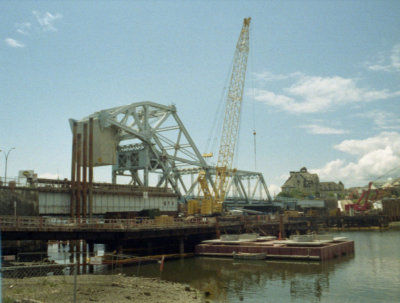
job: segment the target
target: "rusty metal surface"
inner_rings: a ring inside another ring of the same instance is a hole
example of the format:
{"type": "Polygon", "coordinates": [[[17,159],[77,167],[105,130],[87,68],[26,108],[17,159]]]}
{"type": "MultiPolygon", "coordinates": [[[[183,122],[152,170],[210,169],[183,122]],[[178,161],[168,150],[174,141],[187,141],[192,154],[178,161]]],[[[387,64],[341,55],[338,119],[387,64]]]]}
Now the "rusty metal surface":
{"type": "Polygon", "coordinates": [[[87,187],[87,170],[88,170],[87,166],[88,150],[87,146],[88,142],[88,136],[87,131],[88,133],[87,127],[88,127],[87,123],[84,124],[83,141],[83,148],[82,153],[83,151],[82,172],[82,216],[84,219],[87,215],[87,192],[88,194],[87,187]]]}
{"type": "MultiPolygon", "coordinates": [[[[141,229],[169,229],[193,227],[198,228],[212,226],[216,225],[214,218],[194,218],[190,219],[180,218],[171,218],[171,220],[161,222],[156,219],[151,219],[143,217],[139,217],[131,219],[107,219],[95,218],[89,219],[64,217],[48,217],[0,216],[0,225],[3,232],[8,231],[49,231],[72,230],[94,230],[98,231],[117,230],[125,231],[141,229]]],[[[219,225],[224,226],[240,225],[240,222],[225,222],[219,225]]]]}
{"type": "MultiPolygon", "coordinates": [[[[197,235],[202,235],[207,238],[214,238],[219,230],[223,233],[242,233],[245,229],[245,223],[241,220],[219,220],[213,217],[207,218],[171,218],[166,221],[162,220],[143,218],[119,219],[82,218],[58,217],[30,217],[0,216],[0,224],[2,231],[2,236],[4,240],[67,240],[82,239],[99,243],[107,243],[107,241],[124,241],[157,238],[162,239],[178,237],[189,237],[197,235]]],[[[266,221],[253,217],[255,224],[266,224],[266,221]]],[[[280,222],[268,222],[278,227],[280,222]]]]}
{"type": "Polygon", "coordinates": [[[77,138],[77,150],[76,171],[76,183],[75,181],[76,186],[75,201],[76,205],[76,209],[75,213],[78,218],[80,217],[81,207],[81,190],[82,186],[81,173],[81,150],[82,152],[81,137],[82,137],[80,133],[78,133],[77,138]]]}
{"type": "MultiPolygon", "coordinates": [[[[206,235],[209,237],[215,235],[216,223],[212,218],[205,220],[202,218],[196,218],[188,220],[177,218],[167,222],[162,222],[146,218],[124,219],[77,219],[54,217],[26,217],[0,216],[0,224],[2,231],[2,236],[4,240],[65,240],[84,239],[87,241],[93,241],[97,243],[105,243],[112,241],[132,240],[158,238],[188,237],[201,234],[206,235]]],[[[223,226],[228,229],[236,226],[238,222],[233,222],[229,225],[225,222],[223,226]]]]}
{"type": "Polygon", "coordinates": [[[90,118],[89,121],[89,188],[89,193],[88,191],[89,199],[89,218],[92,218],[93,212],[93,118],[90,118]]]}
{"type": "Polygon", "coordinates": [[[77,135],[77,122],[73,123],[73,138],[71,162],[71,174],[70,191],[71,193],[70,198],[70,216],[73,217],[75,213],[75,187],[76,167],[76,155],[77,135]]]}
{"type": "Polygon", "coordinates": [[[339,257],[345,255],[349,255],[354,253],[354,241],[348,241],[350,240],[333,243],[329,243],[321,247],[290,247],[282,244],[274,245],[272,241],[265,242],[265,245],[253,245],[249,244],[229,245],[201,244],[196,246],[196,254],[208,256],[232,256],[233,252],[238,253],[266,253],[268,258],[302,259],[310,259],[323,261],[339,257]]]}
{"type": "MultiPolygon", "coordinates": [[[[168,188],[150,187],[141,187],[130,185],[121,184],[103,183],[93,183],[93,191],[97,193],[113,193],[123,195],[129,194],[130,195],[143,195],[143,192],[147,192],[149,196],[172,196],[176,197],[172,190],[168,188]]],[[[69,192],[72,185],[72,182],[66,179],[64,180],[59,180],[39,178],[35,184],[30,188],[35,188],[39,191],[64,192],[69,192]]]]}

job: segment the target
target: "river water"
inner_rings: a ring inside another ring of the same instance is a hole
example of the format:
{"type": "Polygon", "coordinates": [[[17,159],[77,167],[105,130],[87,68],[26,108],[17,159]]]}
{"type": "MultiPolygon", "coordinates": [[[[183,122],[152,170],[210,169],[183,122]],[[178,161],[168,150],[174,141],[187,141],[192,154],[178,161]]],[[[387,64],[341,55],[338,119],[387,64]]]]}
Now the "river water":
{"type": "Polygon", "coordinates": [[[212,302],[356,302],[400,302],[400,230],[379,231],[335,232],[334,236],[347,237],[355,241],[355,255],[324,262],[276,261],[265,261],[235,260],[226,258],[216,258],[198,257],[179,260],[173,260],[165,262],[163,271],[160,276],[160,265],[155,263],[123,268],[124,273],[149,277],[160,277],[166,280],[184,283],[209,294],[208,300],[212,302]]]}

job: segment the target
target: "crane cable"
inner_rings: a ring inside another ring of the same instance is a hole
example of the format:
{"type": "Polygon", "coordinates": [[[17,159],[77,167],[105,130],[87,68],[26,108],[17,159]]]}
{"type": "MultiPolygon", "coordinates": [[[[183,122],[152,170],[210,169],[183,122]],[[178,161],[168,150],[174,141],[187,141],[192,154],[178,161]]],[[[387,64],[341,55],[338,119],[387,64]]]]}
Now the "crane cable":
{"type": "Polygon", "coordinates": [[[230,76],[232,72],[233,66],[233,62],[234,58],[232,58],[229,69],[226,76],[219,100],[218,104],[217,109],[214,116],[213,121],[208,137],[204,151],[204,153],[208,153],[212,152],[216,156],[218,156],[218,152],[217,148],[219,144],[220,136],[222,130],[222,126],[224,119],[224,115],[226,104],[226,96],[228,92],[227,88],[229,85],[230,76]]]}
{"type": "Polygon", "coordinates": [[[400,169],[400,165],[399,167],[395,167],[386,172],[382,175],[374,179],[372,182],[373,183],[385,177],[387,177],[387,181],[389,177],[390,178],[391,178],[390,174],[394,172],[395,172],[400,169]]]}
{"type": "MultiPolygon", "coordinates": [[[[257,171],[257,155],[256,134],[256,124],[255,103],[255,91],[254,78],[251,74],[250,80],[251,84],[250,92],[252,101],[252,111],[253,129],[254,149],[254,171],[257,171]]],[[[254,71],[253,65],[254,67],[253,59],[254,61],[253,48],[253,39],[250,39],[250,51],[249,55],[250,71],[254,71]]],[[[249,28],[251,36],[252,36],[252,28],[249,28]]]]}

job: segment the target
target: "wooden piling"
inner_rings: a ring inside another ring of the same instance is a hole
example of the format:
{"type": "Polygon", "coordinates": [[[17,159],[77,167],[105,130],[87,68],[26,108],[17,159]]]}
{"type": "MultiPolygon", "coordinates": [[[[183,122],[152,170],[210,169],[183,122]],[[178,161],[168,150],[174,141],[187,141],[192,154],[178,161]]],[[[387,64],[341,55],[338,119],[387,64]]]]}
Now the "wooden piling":
{"type": "Polygon", "coordinates": [[[90,118],[89,121],[89,218],[92,218],[93,212],[93,118],[90,118]]]}
{"type": "Polygon", "coordinates": [[[82,163],[83,176],[82,189],[82,218],[86,220],[87,210],[87,143],[88,139],[87,132],[87,123],[84,124],[83,133],[83,158],[82,163]]]}
{"type": "Polygon", "coordinates": [[[75,216],[76,201],[75,198],[75,184],[76,164],[76,154],[77,134],[77,122],[73,122],[73,132],[72,149],[71,178],[71,183],[70,187],[71,193],[70,198],[71,196],[70,205],[70,214],[71,218],[75,216]]]}
{"type": "Polygon", "coordinates": [[[77,134],[77,151],[76,172],[76,216],[79,220],[80,217],[81,205],[81,134],[77,134]]]}

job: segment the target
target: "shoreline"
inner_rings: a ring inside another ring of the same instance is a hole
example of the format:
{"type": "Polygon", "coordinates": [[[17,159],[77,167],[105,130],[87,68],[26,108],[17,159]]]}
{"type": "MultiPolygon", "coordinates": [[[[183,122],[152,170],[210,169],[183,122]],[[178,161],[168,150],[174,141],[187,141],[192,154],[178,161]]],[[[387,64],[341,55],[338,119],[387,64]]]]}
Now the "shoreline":
{"type": "MultiPolygon", "coordinates": [[[[145,303],[158,302],[191,303],[206,302],[204,296],[197,290],[185,284],[171,282],[154,278],[146,278],[134,276],[130,277],[122,275],[78,275],[77,279],[76,302],[88,303],[97,302],[101,303],[110,302],[117,302],[121,303],[134,302],[141,302],[145,303]]],[[[2,279],[3,293],[3,302],[8,303],[16,302],[49,303],[53,302],[62,303],[67,303],[74,302],[74,276],[49,276],[45,277],[34,277],[19,279],[2,279]]]]}

